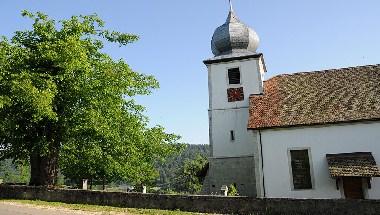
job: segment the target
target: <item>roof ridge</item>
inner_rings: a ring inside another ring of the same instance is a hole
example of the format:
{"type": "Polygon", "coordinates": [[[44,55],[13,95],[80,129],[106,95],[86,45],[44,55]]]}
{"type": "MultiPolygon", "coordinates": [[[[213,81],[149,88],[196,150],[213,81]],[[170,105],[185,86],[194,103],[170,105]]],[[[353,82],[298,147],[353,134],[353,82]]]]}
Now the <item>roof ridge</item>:
{"type": "Polygon", "coordinates": [[[293,76],[309,74],[322,73],[331,72],[335,72],[345,70],[363,68],[371,68],[380,67],[380,64],[370,64],[366,65],[355,66],[336,68],[319,70],[309,71],[299,72],[283,74],[280,74],[272,77],[267,80],[263,81],[266,82],[276,78],[288,76],[293,76]]]}

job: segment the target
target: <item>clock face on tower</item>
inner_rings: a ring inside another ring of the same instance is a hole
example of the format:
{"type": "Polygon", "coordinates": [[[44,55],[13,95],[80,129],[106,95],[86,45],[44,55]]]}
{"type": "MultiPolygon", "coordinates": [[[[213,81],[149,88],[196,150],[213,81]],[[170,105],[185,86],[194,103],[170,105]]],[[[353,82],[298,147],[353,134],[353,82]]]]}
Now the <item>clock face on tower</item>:
{"type": "Polygon", "coordinates": [[[241,88],[228,88],[227,90],[228,102],[233,102],[240,101],[244,100],[244,94],[243,87],[239,87],[241,88]]]}

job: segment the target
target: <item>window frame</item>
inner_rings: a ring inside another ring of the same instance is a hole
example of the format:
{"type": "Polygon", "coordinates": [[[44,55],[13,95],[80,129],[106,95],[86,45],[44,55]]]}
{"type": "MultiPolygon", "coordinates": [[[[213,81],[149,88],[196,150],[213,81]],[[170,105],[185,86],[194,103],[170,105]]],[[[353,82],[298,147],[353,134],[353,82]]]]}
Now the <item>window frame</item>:
{"type": "Polygon", "coordinates": [[[290,185],[291,191],[301,191],[314,190],[315,188],[315,181],[313,165],[312,159],[311,148],[309,147],[291,147],[293,148],[288,148],[287,152],[288,156],[289,177],[290,181],[290,185]],[[293,171],[291,161],[292,163],[291,151],[304,151],[302,150],[307,150],[308,154],[309,164],[309,168],[311,183],[311,188],[300,189],[296,189],[294,186],[293,177],[293,171]]]}

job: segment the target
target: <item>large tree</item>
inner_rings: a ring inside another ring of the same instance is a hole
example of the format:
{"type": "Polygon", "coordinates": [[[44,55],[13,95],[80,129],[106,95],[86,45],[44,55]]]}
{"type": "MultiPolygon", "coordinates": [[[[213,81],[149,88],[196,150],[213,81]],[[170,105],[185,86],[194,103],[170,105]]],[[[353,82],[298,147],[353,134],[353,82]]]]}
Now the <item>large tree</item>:
{"type": "Polygon", "coordinates": [[[200,154],[197,154],[195,158],[191,160],[192,159],[189,159],[185,160],[184,165],[179,169],[178,170],[177,177],[175,180],[174,187],[177,191],[182,192],[194,194],[196,194],[200,192],[202,188],[203,182],[206,176],[207,172],[209,168],[209,164],[207,159],[204,155],[200,154]]]}
{"type": "Polygon", "coordinates": [[[29,160],[31,167],[31,176],[30,185],[54,185],[60,163],[63,173],[78,178],[84,177],[110,179],[121,179],[142,183],[155,177],[156,173],[153,167],[154,160],[165,157],[176,150],[177,136],[165,133],[162,127],[147,128],[147,119],[143,114],[144,108],[134,102],[134,96],[150,94],[151,90],[158,87],[158,82],[151,76],[133,72],[124,60],[115,60],[102,51],[104,42],[114,42],[122,46],[137,40],[138,36],[105,29],[103,21],[97,15],[81,16],[74,16],[69,19],[57,22],[41,12],[33,13],[24,10],[21,14],[34,20],[31,30],[17,31],[11,39],[1,37],[0,45],[0,159],[29,160]]]}

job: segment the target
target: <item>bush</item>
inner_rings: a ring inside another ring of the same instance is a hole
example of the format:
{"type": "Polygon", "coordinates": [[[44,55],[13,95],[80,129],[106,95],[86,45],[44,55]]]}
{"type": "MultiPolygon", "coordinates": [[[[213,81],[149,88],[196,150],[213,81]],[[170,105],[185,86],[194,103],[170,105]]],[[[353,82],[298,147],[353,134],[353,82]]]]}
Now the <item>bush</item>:
{"type": "Polygon", "coordinates": [[[231,184],[228,188],[228,194],[226,195],[231,196],[238,196],[239,194],[235,184],[231,184]]]}

